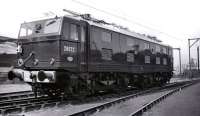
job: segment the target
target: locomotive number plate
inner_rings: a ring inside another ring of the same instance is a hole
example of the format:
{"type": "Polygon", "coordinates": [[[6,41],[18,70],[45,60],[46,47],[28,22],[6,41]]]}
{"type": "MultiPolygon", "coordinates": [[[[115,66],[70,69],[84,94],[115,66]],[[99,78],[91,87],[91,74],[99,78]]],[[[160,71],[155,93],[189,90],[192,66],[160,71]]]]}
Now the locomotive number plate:
{"type": "Polygon", "coordinates": [[[75,47],[65,46],[64,47],[64,52],[73,52],[74,54],[75,50],[75,47]]]}

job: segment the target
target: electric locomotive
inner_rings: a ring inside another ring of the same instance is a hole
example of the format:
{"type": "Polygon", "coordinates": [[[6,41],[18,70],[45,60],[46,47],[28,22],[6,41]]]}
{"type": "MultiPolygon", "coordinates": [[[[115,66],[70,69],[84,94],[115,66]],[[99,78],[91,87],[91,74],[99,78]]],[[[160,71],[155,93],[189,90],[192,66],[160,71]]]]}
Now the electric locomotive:
{"type": "Polygon", "coordinates": [[[164,84],[168,82],[172,76],[173,64],[172,47],[163,44],[155,38],[132,32],[122,27],[115,24],[105,22],[105,21],[92,18],[88,13],[84,15],[68,16],[58,17],[25,23],[24,22],[21,26],[18,38],[18,44],[16,64],[15,68],[8,73],[8,78],[11,80],[16,77],[31,85],[35,93],[41,92],[50,95],[60,95],[93,94],[97,92],[101,92],[113,90],[121,90],[136,87],[141,88],[164,84]]]}

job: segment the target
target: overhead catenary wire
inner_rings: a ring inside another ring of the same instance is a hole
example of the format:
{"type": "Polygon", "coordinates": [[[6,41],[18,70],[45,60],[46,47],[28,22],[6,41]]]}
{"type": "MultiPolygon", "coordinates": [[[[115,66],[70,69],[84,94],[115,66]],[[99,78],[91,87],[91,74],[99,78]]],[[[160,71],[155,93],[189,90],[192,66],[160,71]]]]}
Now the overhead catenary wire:
{"type": "Polygon", "coordinates": [[[117,15],[113,13],[100,9],[85,3],[81,2],[77,0],[71,0],[74,2],[84,6],[87,7],[91,8],[97,11],[100,11],[101,12],[112,16],[123,20],[133,24],[135,24],[144,28],[155,31],[161,34],[163,34],[171,38],[173,38],[180,41],[184,41],[183,40],[179,38],[167,33],[154,28],[148,26],[135,21],[133,21],[122,16],[117,15]]]}

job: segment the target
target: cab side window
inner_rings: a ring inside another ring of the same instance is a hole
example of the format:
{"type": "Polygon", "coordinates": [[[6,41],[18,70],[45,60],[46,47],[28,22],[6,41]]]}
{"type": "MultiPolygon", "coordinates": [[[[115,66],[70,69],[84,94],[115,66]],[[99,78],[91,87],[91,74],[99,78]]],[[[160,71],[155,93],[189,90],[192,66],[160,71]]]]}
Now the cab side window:
{"type": "Polygon", "coordinates": [[[68,39],[69,37],[69,33],[70,33],[69,29],[70,25],[69,27],[70,24],[68,23],[64,23],[63,34],[65,39],[68,39]]]}
{"type": "Polygon", "coordinates": [[[78,38],[78,36],[79,32],[78,34],[79,29],[78,31],[78,26],[74,24],[70,24],[70,39],[72,40],[76,40],[77,42],[78,38]]]}
{"type": "Polygon", "coordinates": [[[72,24],[68,23],[64,23],[63,32],[64,38],[70,40],[75,40],[76,41],[80,39],[78,39],[79,37],[79,32],[80,34],[79,29],[81,27],[75,24],[74,24],[70,23],[72,24]]]}

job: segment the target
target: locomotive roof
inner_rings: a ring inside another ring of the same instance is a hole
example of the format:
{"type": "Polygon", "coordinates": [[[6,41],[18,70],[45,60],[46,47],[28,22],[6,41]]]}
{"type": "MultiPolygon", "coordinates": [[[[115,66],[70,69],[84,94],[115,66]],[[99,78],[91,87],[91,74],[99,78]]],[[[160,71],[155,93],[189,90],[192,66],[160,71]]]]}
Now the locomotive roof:
{"type": "Polygon", "coordinates": [[[123,29],[118,28],[111,25],[104,24],[102,23],[98,23],[88,20],[84,19],[80,17],[75,17],[68,15],[63,16],[69,18],[80,21],[82,21],[80,20],[88,22],[89,24],[95,26],[109,30],[113,31],[126,35],[138,38],[139,39],[140,39],[154,43],[161,45],[170,47],[171,46],[167,45],[164,44],[149,38],[141,34],[131,31],[123,29]]]}
{"type": "MultiPolygon", "coordinates": [[[[140,39],[151,42],[157,44],[169,47],[173,48],[171,46],[164,44],[155,40],[151,39],[148,37],[141,34],[137,33],[133,31],[128,30],[115,27],[115,26],[102,23],[97,23],[93,21],[87,20],[80,17],[77,17],[69,15],[65,15],[64,17],[73,19],[74,20],[80,21],[84,21],[90,24],[91,25],[102,28],[116,32],[126,35],[138,38],[139,39],[140,39]]],[[[49,20],[47,19],[41,19],[43,20],[31,21],[32,22],[36,22],[44,20],[49,20]]],[[[55,19],[53,18],[48,18],[51,19],[55,19]]],[[[60,18],[62,17],[58,17],[56,18],[60,18]]],[[[27,23],[26,21],[25,23],[27,23]]]]}
{"type": "Polygon", "coordinates": [[[131,31],[115,27],[114,26],[101,23],[97,23],[93,21],[87,20],[80,17],[75,17],[68,15],[63,16],[68,18],[72,18],[71,19],[82,21],[80,20],[88,22],[89,24],[95,26],[109,30],[113,31],[126,35],[138,38],[139,39],[140,39],[154,43],[161,45],[170,47],[170,46],[159,42],[155,40],[151,39],[150,38],[138,33],[131,31]]]}

